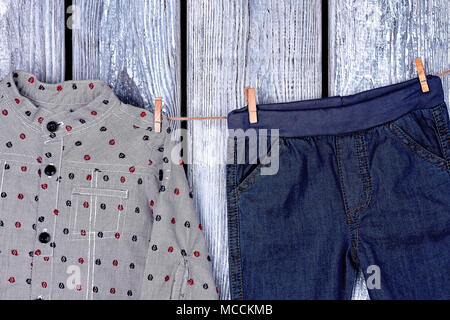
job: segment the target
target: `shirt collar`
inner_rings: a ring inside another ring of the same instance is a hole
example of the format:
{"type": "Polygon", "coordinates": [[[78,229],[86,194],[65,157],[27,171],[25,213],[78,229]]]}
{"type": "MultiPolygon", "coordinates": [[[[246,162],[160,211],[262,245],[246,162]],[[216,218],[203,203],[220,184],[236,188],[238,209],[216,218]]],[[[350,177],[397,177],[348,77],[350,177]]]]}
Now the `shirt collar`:
{"type": "Polygon", "coordinates": [[[100,121],[110,114],[113,109],[120,104],[111,87],[102,80],[93,80],[67,81],[57,84],[50,84],[41,82],[32,74],[22,71],[13,71],[0,82],[0,87],[2,98],[13,111],[34,129],[41,131],[52,138],[69,134],[83,129],[100,121]],[[47,130],[48,122],[54,122],[58,123],[58,129],[52,133],[47,130]]]}

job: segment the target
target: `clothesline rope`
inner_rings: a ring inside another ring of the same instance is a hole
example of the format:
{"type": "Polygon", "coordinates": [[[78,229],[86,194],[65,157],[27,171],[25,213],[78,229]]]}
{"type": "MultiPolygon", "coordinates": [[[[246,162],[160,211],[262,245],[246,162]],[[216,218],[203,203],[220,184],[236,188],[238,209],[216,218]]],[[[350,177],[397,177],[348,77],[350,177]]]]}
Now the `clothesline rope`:
{"type": "Polygon", "coordinates": [[[442,77],[450,73],[450,69],[444,72],[439,74],[438,77],[442,77]]]}
{"type": "MultiPolygon", "coordinates": [[[[200,120],[226,120],[227,118],[227,116],[217,116],[215,117],[168,117],[168,120],[175,121],[181,121],[200,120]]],[[[450,69],[442,73],[438,74],[438,77],[442,77],[450,73],[450,69]]]]}
{"type": "Polygon", "coordinates": [[[223,119],[227,119],[227,117],[225,116],[219,116],[215,117],[168,117],[168,120],[180,121],[191,120],[212,120],[223,119]]]}

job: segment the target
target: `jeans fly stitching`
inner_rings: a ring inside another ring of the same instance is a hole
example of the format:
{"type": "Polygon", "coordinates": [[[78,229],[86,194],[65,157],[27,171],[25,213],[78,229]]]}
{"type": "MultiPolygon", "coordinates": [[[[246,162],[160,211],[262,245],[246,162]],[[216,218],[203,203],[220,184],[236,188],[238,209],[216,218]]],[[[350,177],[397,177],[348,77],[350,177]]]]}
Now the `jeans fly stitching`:
{"type": "Polygon", "coordinates": [[[362,185],[361,198],[354,208],[350,210],[344,183],[344,175],[341,156],[341,150],[338,141],[340,137],[336,137],[336,148],[338,163],[338,167],[345,208],[350,232],[350,236],[352,247],[352,257],[355,263],[357,263],[357,251],[359,244],[359,233],[357,219],[368,207],[372,199],[372,185],[367,159],[366,147],[363,135],[359,133],[351,136],[355,139],[355,147],[357,152],[360,177],[362,185]],[[354,215],[356,211],[357,215],[354,215]]]}
{"type": "MultiPolygon", "coordinates": [[[[355,223],[357,223],[356,234],[355,233],[356,239],[356,251],[358,250],[359,244],[359,225],[357,221],[356,221],[360,216],[369,206],[373,198],[373,187],[369,168],[367,152],[367,148],[364,137],[361,133],[360,137],[361,139],[361,146],[360,153],[358,150],[358,154],[362,157],[362,161],[365,171],[363,178],[362,176],[363,182],[366,186],[366,203],[358,212],[355,217],[355,223]],[[367,191],[370,193],[367,195],[367,191]]],[[[360,166],[360,172],[362,170],[360,166]]]]}
{"type": "Polygon", "coordinates": [[[337,159],[339,179],[340,181],[341,191],[343,195],[344,207],[346,215],[347,221],[348,227],[349,225],[351,248],[352,246],[352,258],[355,262],[355,248],[353,238],[352,223],[351,214],[349,214],[349,207],[347,195],[344,180],[344,175],[342,161],[342,155],[340,146],[339,142],[341,138],[338,136],[336,136],[335,139],[336,157],[337,159]]]}

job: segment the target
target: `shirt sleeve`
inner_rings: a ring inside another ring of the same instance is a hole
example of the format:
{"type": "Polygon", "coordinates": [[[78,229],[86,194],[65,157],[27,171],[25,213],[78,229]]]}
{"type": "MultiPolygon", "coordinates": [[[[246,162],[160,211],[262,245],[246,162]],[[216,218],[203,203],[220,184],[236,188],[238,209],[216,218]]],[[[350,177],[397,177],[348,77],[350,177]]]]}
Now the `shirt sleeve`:
{"type": "Polygon", "coordinates": [[[218,299],[218,294],[212,275],[212,270],[205,239],[202,232],[202,227],[195,212],[182,162],[176,149],[177,145],[171,140],[171,135],[167,134],[164,145],[157,148],[163,154],[161,168],[156,179],[158,184],[159,192],[157,199],[149,199],[153,217],[153,223],[142,289],[142,299],[207,300],[212,299],[218,299]]]}

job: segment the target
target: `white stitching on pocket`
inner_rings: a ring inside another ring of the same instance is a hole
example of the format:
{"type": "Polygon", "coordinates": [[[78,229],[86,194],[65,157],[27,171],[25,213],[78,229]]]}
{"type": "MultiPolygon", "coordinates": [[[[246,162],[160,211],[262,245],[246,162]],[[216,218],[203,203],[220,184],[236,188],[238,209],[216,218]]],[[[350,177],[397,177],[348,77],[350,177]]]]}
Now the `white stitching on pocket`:
{"type": "Polygon", "coordinates": [[[71,212],[71,240],[88,240],[87,234],[96,234],[101,231],[103,235],[101,239],[113,238],[116,233],[122,233],[127,209],[127,203],[129,195],[129,190],[112,189],[89,187],[81,187],[77,186],[72,188],[72,195],[71,199],[72,203],[71,212]],[[106,197],[112,201],[122,199],[124,202],[118,202],[113,205],[122,204],[124,209],[116,214],[111,213],[117,209],[109,207],[106,212],[106,215],[98,215],[98,197],[103,197],[107,203],[106,197]],[[81,214],[82,201],[80,197],[90,197],[90,204],[85,213],[81,214]],[[85,229],[86,235],[81,235],[80,231],[85,229]],[[85,221],[79,221],[80,219],[85,221]]]}
{"type": "Polygon", "coordinates": [[[97,196],[118,197],[116,198],[128,199],[128,190],[103,189],[97,188],[78,187],[74,187],[72,193],[72,194],[76,195],[97,196]]]}

